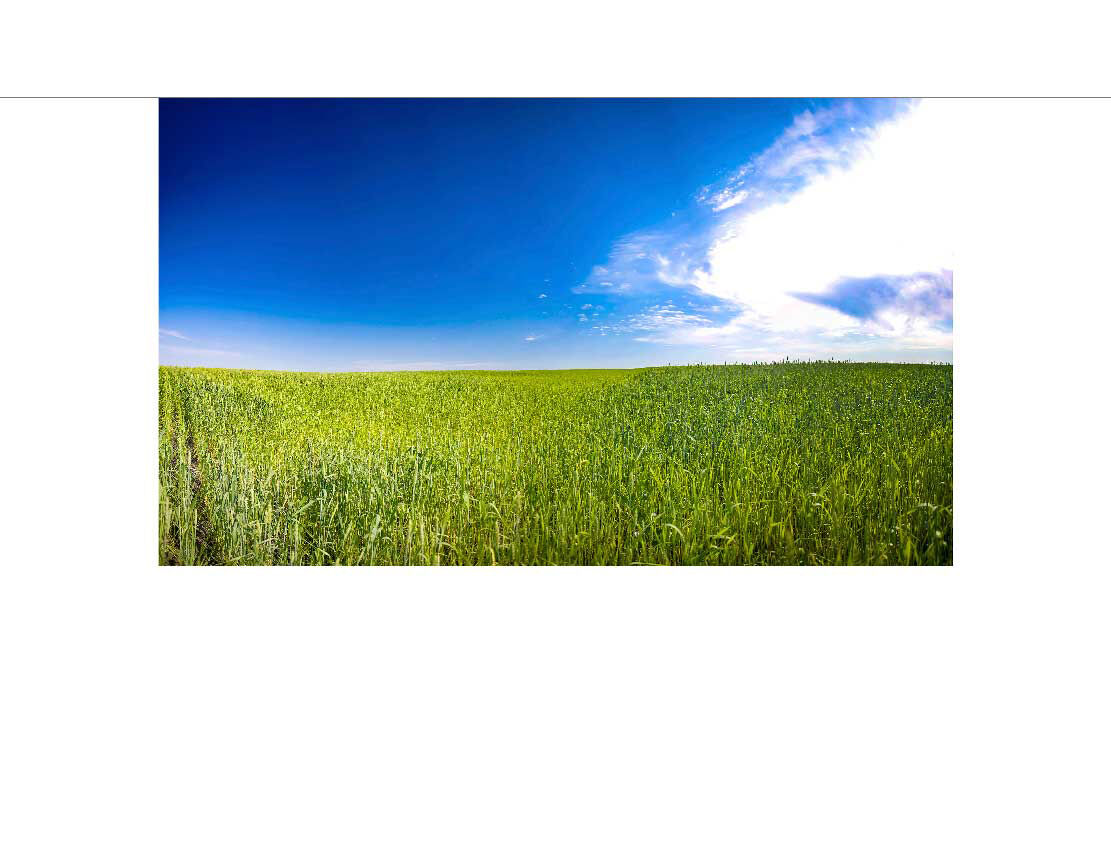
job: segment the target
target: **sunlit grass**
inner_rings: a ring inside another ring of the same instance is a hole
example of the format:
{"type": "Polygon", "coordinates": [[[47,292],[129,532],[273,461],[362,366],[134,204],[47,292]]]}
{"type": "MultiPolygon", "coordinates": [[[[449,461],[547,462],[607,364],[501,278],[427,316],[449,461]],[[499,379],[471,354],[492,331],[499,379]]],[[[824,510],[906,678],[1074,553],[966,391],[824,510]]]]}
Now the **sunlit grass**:
{"type": "Polygon", "coordinates": [[[379,374],[323,374],[160,368],[159,558],[169,564],[952,564],[953,387],[951,366],[823,363],[535,372],[414,372],[379,374]]]}

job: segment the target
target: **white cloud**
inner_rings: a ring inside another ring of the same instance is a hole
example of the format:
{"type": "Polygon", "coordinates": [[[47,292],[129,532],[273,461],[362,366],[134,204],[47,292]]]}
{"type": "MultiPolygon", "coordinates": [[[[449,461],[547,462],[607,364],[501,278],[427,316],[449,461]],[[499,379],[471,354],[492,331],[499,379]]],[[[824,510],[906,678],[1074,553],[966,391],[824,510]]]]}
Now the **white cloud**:
{"type": "Polygon", "coordinates": [[[186,340],[192,340],[177,330],[165,329],[159,328],[159,332],[160,336],[166,336],[186,340]]]}
{"type": "Polygon", "coordinates": [[[796,292],[820,292],[841,278],[932,272],[953,268],[951,193],[946,172],[947,160],[940,157],[960,131],[949,120],[947,106],[928,103],[880,126],[848,167],[831,166],[786,200],[747,213],[723,227],[710,247],[704,266],[691,281],[702,293],[744,304],[772,329],[808,327],[837,329],[853,323],[852,318],[791,295],[796,292]]]}
{"type": "MultiPolygon", "coordinates": [[[[706,326],[713,322],[707,317],[682,311],[671,302],[652,306],[614,323],[594,325],[593,330],[613,334],[629,334],[666,332],[670,333],[688,330],[693,327],[706,326]]],[[[652,336],[644,336],[637,340],[657,340],[652,336]]],[[[586,315],[580,315],[580,321],[587,321],[586,315]]]]}
{"type": "Polygon", "coordinates": [[[748,190],[741,189],[727,193],[719,193],[715,198],[713,202],[713,207],[714,211],[721,211],[743,203],[751,194],[748,190]]]}
{"type": "Polygon", "coordinates": [[[677,287],[725,301],[742,312],[725,323],[672,318],[642,337],[664,343],[744,346],[806,344],[818,348],[882,339],[888,346],[951,348],[952,271],[954,266],[952,155],[965,132],[963,114],[944,101],[911,105],[844,102],[827,109],[802,112],[773,145],[715,186],[700,190],[696,208],[675,230],[649,229],[617,242],[607,264],[596,268],[580,292],[626,292],[677,287]],[[610,290],[606,284],[625,284],[627,289],[610,290]],[[936,289],[923,292],[923,278],[936,289]]]}

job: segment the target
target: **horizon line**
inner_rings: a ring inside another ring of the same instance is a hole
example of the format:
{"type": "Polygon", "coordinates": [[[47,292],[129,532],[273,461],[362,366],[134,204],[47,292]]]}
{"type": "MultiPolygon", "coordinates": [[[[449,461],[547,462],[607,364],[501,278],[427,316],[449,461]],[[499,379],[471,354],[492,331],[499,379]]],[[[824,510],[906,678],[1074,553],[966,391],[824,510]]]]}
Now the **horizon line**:
{"type": "Polygon", "coordinates": [[[845,364],[920,365],[953,366],[954,362],[934,360],[920,362],[904,361],[875,361],[851,359],[792,359],[786,357],[782,360],[741,362],[698,362],[657,365],[542,368],[396,368],[377,370],[317,370],[261,368],[235,368],[211,366],[159,364],[158,369],[169,368],[189,370],[257,372],[268,373],[328,374],[381,374],[404,373],[527,373],[575,371],[618,370],[644,370],[664,368],[720,367],[820,364],[845,364]]]}

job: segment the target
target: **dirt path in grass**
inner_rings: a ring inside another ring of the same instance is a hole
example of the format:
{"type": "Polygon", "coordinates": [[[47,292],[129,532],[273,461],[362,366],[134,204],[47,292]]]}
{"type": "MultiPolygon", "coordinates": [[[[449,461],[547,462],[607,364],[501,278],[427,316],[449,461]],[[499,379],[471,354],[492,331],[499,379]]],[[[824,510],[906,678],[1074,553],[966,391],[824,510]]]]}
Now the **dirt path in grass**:
{"type": "Polygon", "coordinates": [[[189,458],[191,478],[191,491],[197,514],[196,539],[196,564],[211,564],[213,532],[205,503],[200,473],[199,462],[194,438],[191,431],[187,438],[186,445],[189,458]]]}

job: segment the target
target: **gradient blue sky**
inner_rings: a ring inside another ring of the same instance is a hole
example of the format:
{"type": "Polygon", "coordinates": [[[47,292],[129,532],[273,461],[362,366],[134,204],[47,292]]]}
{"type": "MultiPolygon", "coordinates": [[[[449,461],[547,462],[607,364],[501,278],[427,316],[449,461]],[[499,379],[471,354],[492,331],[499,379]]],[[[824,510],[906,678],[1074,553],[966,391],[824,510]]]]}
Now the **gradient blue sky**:
{"type": "Polygon", "coordinates": [[[952,359],[952,252],[948,233],[947,188],[931,157],[953,132],[944,103],[758,100],[164,100],[160,104],[160,363],[177,365],[312,370],[606,367],[804,357],[926,361],[952,359]]]}

